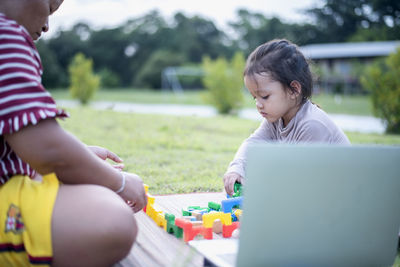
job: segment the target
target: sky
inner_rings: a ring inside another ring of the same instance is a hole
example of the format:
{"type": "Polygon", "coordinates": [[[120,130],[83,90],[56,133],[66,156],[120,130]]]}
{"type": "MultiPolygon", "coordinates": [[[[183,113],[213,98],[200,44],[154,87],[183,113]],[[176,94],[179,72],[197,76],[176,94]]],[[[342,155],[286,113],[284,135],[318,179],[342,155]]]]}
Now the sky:
{"type": "Polygon", "coordinates": [[[118,26],[131,18],[136,18],[144,15],[153,10],[157,9],[164,18],[168,19],[172,18],[175,13],[179,11],[190,17],[196,15],[214,21],[218,28],[223,29],[227,26],[227,22],[235,20],[237,9],[244,8],[253,12],[258,12],[263,14],[267,17],[276,15],[286,22],[303,22],[307,21],[307,17],[300,11],[314,6],[320,1],[316,0],[194,0],[92,0],[65,0],[57,12],[50,17],[50,30],[48,35],[52,35],[59,29],[69,29],[72,25],[82,21],[87,23],[97,29],[118,26]]]}

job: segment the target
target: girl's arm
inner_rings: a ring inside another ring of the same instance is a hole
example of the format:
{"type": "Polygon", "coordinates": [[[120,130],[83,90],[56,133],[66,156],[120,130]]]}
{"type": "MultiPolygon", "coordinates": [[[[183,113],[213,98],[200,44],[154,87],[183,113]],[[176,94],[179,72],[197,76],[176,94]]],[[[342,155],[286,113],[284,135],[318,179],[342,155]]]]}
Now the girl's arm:
{"type": "Polygon", "coordinates": [[[238,174],[242,177],[245,177],[246,155],[248,146],[252,144],[263,143],[274,140],[274,134],[269,123],[265,120],[263,120],[259,127],[245,140],[243,142],[236,153],[233,161],[229,165],[228,169],[226,173],[234,172],[238,174]]]}
{"type": "MultiPolygon", "coordinates": [[[[47,119],[40,122],[36,125],[27,126],[15,133],[4,136],[5,140],[18,155],[23,160],[31,165],[31,167],[42,175],[54,172],[61,181],[66,184],[95,184],[107,187],[115,192],[121,187],[122,181],[122,173],[115,169],[95,155],[81,142],[73,136],[62,129],[55,119],[47,119]]],[[[131,201],[136,204],[135,211],[143,208],[146,202],[146,198],[143,185],[141,179],[136,175],[126,173],[126,185],[124,190],[120,195],[127,201],[131,201]]]]}

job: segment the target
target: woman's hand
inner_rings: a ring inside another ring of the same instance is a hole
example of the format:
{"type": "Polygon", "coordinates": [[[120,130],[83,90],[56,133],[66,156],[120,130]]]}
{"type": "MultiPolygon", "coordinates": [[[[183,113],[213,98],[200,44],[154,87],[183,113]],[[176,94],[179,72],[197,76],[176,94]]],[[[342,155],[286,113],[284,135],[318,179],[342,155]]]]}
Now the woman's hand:
{"type": "Polygon", "coordinates": [[[243,184],[244,184],[244,178],[240,175],[237,173],[233,172],[229,172],[224,175],[223,180],[225,189],[228,195],[232,196],[234,193],[234,186],[235,182],[237,182],[243,184]]]}
{"type": "Polygon", "coordinates": [[[121,172],[121,174],[125,175],[126,182],[125,183],[125,188],[119,194],[128,204],[132,209],[135,213],[139,211],[144,208],[147,204],[147,197],[145,192],[144,185],[142,180],[138,175],[131,173],[121,172]]]}
{"type": "MultiPolygon", "coordinates": [[[[96,155],[103,160],[110,159],[115,162],[118,163],[122,163],[123,161],[119,156],[105,148],[97,146],[87,146],[89,149],[91,151],[96,155]]],[[[124,164],[116,164],[118,165],[113,165],[113,167],[119,170],[121,170],[124,168],[124,164]]]]}

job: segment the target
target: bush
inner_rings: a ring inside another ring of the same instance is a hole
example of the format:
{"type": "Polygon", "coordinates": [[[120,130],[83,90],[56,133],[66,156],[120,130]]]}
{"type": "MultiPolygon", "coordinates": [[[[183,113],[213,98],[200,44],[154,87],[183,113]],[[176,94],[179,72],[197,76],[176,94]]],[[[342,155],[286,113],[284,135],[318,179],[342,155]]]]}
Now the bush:
{"type": "Polygon", "coordinates": [[[207,57],[203,59],[202,66],[204,73],[203,82],[204,86],[209,93],[207,96],[206,101],[215,107],[221,115],[231,113],[239,109],[243,103],[243,72],[245,61],[243,54],[239,52],[234,55],[230,63],[223,58],[219,58],[214,61],[207,57]]]}
{"type": "Polygon", "coordinates": [[[158,50],[153,53],[142,67],[136,76],[133,85],[137,87],[141,87],[157,89],[161,89],[161,78],[162,72],[166,67],[175,66],[180,66],[186,61],[184,56],[178,53],[170,51],[164,50],[158,50]]]}
{"type": "Polygon", "coordinates": [[[372,102],[375,115],[383,119],[387,123],[386,133],[400,133],[400,47],[395,53],[390,55],[384,60],[377,61],[371,66],[367,68],[365,73],[361,78],[361,82],[364,87],[371,92],[372,102]]]}
{"type": "Polygon", "coordinates": [[[77,99],[83,104],[87,104],[94,94],[98,89],[100,85],[100,77],[93,73],[93,63],[91,59],[86,59],[82,53],[76,54],[68,68],[70,77],[70,87],[69,89],[72,97],[77,99]]]}
{"type": "Polygon", "coordinates": [[[101,78],[101,84],[103,88],[112,88],[119,87],[121,84],[119,76],[114,72],[107,68],[103,68],[99,73],[99,74],[101,78]]]}

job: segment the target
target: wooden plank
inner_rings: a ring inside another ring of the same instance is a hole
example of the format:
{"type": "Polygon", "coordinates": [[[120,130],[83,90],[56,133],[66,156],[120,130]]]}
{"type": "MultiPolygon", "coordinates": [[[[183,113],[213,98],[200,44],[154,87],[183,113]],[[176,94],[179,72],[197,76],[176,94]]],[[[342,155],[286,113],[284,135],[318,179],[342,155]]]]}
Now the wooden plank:
{"type": "MultiPolygon", "coordinates": [[[[143,211],[134,214],[138,224],[139,230],[137,239],[131,251],[126,258],[113,267],[143,266],[202,266],[204,261],[204,257],[180,239],[178,239],[174,236],[169,234],[163,229],[157,226],[143,211]]],[[[181,210],[190,206],[202,206],[206,207],[210,201],[221,203],[219,202],[227,197],[224,193],[197,193],[193,194],[185,194],[171,195],[155,196],[155,208],[164,212],[172,213],[179,218],[181,215],[181,210]]],[[[219,236],[214,234],[214,238],[222,238],[219,236]]]]}

